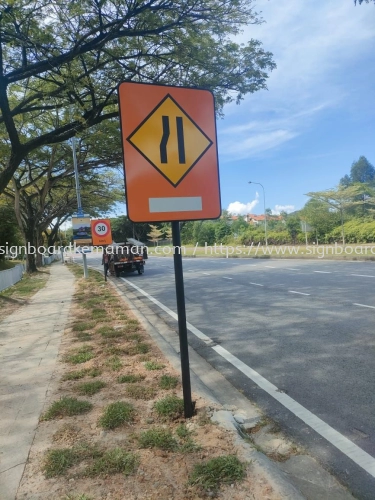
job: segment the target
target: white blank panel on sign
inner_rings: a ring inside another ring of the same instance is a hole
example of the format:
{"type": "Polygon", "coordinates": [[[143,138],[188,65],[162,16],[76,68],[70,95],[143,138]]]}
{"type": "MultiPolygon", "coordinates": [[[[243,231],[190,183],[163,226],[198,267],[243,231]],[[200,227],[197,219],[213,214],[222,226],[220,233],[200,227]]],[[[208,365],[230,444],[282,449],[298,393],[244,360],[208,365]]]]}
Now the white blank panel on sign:
{"type": "Polygon", "coordinates": [[[202,211],[202,197],[169,197],[167,198],[149,198],[149,209],[150,213],[155,213],[160,212],[167,213],[165,212],[188,211],[202,211]]]}

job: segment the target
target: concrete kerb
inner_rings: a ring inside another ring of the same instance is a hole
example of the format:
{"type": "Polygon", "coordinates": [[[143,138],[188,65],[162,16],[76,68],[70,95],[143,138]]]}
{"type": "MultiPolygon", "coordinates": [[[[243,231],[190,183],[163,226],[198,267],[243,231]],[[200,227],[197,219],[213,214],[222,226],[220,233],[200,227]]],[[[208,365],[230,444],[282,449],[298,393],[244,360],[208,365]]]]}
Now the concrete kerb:
{"type": "Polygon", "coordinates": [[[0,500],[14,500],[18,489],[35,435],[40,415],[44,407],[55,367],[60,343],[68,319],[74,284],[74,276],[65,266],[51,265],[50,276],[45,286],[31,298],[28,304],[23,306],[0,323],[0,336],[3,344],[0,359],[0,402],[2,409],[2,417],[0,421],[1,450],[0,459],[0,500]]]}

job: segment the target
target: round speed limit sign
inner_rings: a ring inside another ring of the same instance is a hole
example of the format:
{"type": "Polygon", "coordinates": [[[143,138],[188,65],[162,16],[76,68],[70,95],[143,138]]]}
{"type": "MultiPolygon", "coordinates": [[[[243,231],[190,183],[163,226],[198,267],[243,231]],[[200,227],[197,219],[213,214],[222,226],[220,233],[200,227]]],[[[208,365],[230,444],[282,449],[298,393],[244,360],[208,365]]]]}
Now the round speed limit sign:
{"type": "Polygon", "coordinates": [[[109,228],[107,224],[105,222],[101,221],[100,221],[95,225],[94,229],[95,233],[99,236],[104,236],[109,232],[109,228]]]}

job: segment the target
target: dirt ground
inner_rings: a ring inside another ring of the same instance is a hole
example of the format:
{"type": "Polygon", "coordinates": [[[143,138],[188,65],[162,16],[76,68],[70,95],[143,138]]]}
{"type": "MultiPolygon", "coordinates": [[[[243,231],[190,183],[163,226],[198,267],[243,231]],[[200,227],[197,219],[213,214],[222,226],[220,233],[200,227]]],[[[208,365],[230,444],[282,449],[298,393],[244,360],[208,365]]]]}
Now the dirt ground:
{"type": "Polygon", "coordinates": [[[60,348],[59,358],[50,388],[44,412],[48,410],[53,402],[67,396],[90,402],[93,408],[87,413],[40,421],[16,499],[75,500],[183,500],[215,497],[225,500],[278,500],[277,496],[254,464],[247,462],[245,476],[242,481],[206,489],[187,483],[195,464],[203,463],[212,458],[227,455],[239,455],[231,433],[212,423],[209,417],[214,409],[211,404],[195,395],[196,413],[188,422],[180,414],[168,419],[160,417],[155,410],[155,402],[173,394],[181,398],[180,374],[175,372],[157,347],[127,309],[114,288],[97,273],[91,273],[89,280],[77,279],[76,289],[69,326],[65,331],[60,348]],[[137,467],[128,475],[106,471],[92,475],[87,473],[95,459],[93,449],[103,452],[119,447],[137,455],[137,467]],[[81,444],[91,451],[78,463],[64,469],[61,474],[46,478],[46,466],[48,454],[51,450],[73,449],[81,444]],[[108,404],[120,401],[131,403],[134,408],[134,417],[130,422],[110,430],[101,427],[99,420],[108,404]],[[142,432],[157,428],[171,431],[179,445],[172,451],[156,448],[142,448],[138,439],[142,432]],[[106,385],[94,395],[80,395],[77,390],[82,382],[91,382],[101,380],[106,385]],[[93,358],[81,363],[74,364],[66,358],[83,347],[93,358]],[[175,388],[161,389],[160,382],[163,375],[179,378],[175,388]],[[192,446],[183,448],[184,438],[178,437],[178,429],[185,423],[192,446]],[[118,378],[125,375],[139,375],[143,379],[137,383],[119,383],[118,378]],[[84,370],[87,375],[75,380],[67,380],[70,373],[84,370]],[[104,333],[103,327],[111,327],[109,336],[104,333]],[[148,370],[150,362],[159,369],[148,370]]]}

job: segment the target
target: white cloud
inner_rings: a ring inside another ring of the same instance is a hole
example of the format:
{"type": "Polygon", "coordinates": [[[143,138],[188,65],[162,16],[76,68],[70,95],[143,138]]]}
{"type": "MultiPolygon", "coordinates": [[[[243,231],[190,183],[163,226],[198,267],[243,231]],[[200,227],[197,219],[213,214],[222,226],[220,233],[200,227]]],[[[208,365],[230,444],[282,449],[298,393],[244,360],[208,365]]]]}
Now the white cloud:
{"type": "Polygon", "coordinates": [[[349,0],[331,0],[327,2],[317,2],[313,0],[280,0],[274,3],[267,0],[257,0],[256,10],[261,10],[265,23],[261,25],[250,25],[240,36],[236,37],[236,42],[245,42],[251,38],[262,40],[264,49],[273,52],[277,68],[271,73],[267,83],[269,91],[261,91],[247,96],[240,107],[230,103],[225,109],[227,119],[219,129],[220,140],[219,145],[222,157],[241,159],[253,156],[263,156],[265,152],[276,148],[302,134],[312,126],[318,117],[328,109],[347,106],[348,100],[352,99],[356,89],[348,86],[352,64],[357,62],[361,58],[372,57],[375,35],[373,20],[373,11],[366,6],[357,7],[349,0]],[[226,123],[233,123],[234,118],[237,125],[225,127],[226,123]]]}
{"type": "Polygon", "coordinates": [[[296,210],[294,205],[275,205],[275,209],[272,210],[272,214],[277,215],[278,215],[282,212],[290,213],[296,210]]]}
{"type": "Polygon", "coordinates": [[[247,215],[245,214],[251,213],[254,208],[259,202],[259,196],[257,192],[256,195],[256,199],[250,202],[246,203],[242,203],[238,201],[230,203],[227,209],[229,213],[237,215],[247,215]]]}

